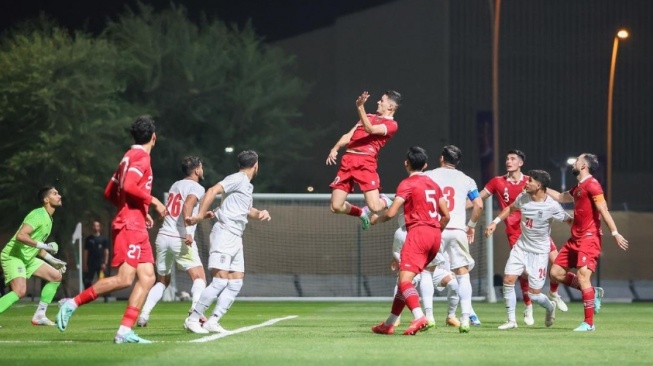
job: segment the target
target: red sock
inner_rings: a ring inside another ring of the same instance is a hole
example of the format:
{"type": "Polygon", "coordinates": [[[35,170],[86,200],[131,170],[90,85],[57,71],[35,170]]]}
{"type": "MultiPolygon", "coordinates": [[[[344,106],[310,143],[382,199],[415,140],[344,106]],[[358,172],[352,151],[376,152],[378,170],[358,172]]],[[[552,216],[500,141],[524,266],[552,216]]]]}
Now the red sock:
{"type": "Polygon", "coordinates": [[[588,287],[588,288],[581,290],[584,307],[585,322],[590,325],[593,325],[593,318],[595,306],[594,302],[595,300],[595,292],[594,287],[588,287]]]}
{"type": "Polygon", "coordinates": [[[131,306],[127,306],[121,322],[121,325],[129,328],[132,328],[137,319],[137,318],[139,314],[139,309],[135,307],[131,306]]]}
{"type": "Polygon", "coordinates": [[[392,306],[391,313],[396,316],[399,316],[402,312],[405,305],[405,300],[401,292],[398,291],[394,298],[392,306]]]}
{"type": "Polygon", "coordinates": [[[550,279],[550,292],[555,293],[557,292],[559,285],[559,283],[554,280],[550,279]]]}
{"type": "Polygon", "coordinates": [[[525,305],[529,306],[533,304],[528,294],[529,284],[527,279],[523,277],[519,277],[520,286],[522,291],[523,298],[525,305]]]}
{"type": "Polygon", "coordinates": [[[399,290],[402,294],[405,299],[406,304],[411,311],[416,308],[420,306],[419,301],[419,296],[417,291],[413,284],[409,281],[404,281],[406,282],[401,282],[399,286],[399,290]]]}
{"type": "Polygon", "coordinates": [[[562,283],[568,286],[576,289],[581,290],[580,287],[578,280],[575,274],[571,272],[567,272],[567,273],[562,283]]]}
{"type": "Polygon", "coordinates": [[[88,303],[95,300],[98,296],[95,291],[93,287],[91,286],[79,294],[73,299],[78,306],[80,306],[88,303]]]}
{"type": "Polygon", "coordinates": [[[362,213],[362,209],[354,205],[351,205],[350,203],[350,211],[346,214],[349,215],[359,217],[360,217],[362,213]]]}

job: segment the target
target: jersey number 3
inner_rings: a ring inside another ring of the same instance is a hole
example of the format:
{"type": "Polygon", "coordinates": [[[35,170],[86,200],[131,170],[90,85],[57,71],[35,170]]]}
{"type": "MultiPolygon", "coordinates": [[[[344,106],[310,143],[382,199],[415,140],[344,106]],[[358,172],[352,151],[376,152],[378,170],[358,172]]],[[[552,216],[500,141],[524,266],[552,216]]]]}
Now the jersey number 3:
{"type": "Polygon", "coordinates": [[[447,207],[449,211],[453,211],[453,210],[455,206],[455,190],[453,187],[447,186],[442,189],[442,193],[447,202],[447,207]]]}

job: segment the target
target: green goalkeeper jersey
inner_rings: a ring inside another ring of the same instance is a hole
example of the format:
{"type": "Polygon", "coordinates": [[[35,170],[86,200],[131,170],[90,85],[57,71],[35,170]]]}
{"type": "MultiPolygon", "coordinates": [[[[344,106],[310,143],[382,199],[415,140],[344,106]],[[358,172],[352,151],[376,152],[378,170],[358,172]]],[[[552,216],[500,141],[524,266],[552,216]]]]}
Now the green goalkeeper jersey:
{"type": "MultiPolygon", "coordinates": [[[[38,242],[44,242],[50,235],[52,227],[52,218],[44,207],[43,207],[32,210],[23,221],[23,225],[26,224],[32,227],[34,231],[29,235],[32,239],[38,242]]],[[[17,232],[5,247],[2,252],[5,255],[21,258],[26,261],[28,261],[32,259],[39,253],[40,249],[22,243],[16,239],[18,231],[17,232]]]]}

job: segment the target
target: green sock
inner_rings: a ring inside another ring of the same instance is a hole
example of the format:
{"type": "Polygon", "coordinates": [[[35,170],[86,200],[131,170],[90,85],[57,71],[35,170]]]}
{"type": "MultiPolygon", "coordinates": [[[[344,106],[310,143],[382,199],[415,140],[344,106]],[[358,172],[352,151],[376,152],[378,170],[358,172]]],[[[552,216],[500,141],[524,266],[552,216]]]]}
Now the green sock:
{"type": "Polygon", "coordinates": [[[2,313],[6,310],[14,303],[19,300],[19,297],[15,292],[11,291],[5,295],[0,298],[0,313],[2,313]]]}
{"type": "Polygon", "coordinates": [[[51,303],[55,295],[60,284],[60,282],[48,282],[43,288],[41,292],[41,302],[44,302],[48,304],[51,303]]]}

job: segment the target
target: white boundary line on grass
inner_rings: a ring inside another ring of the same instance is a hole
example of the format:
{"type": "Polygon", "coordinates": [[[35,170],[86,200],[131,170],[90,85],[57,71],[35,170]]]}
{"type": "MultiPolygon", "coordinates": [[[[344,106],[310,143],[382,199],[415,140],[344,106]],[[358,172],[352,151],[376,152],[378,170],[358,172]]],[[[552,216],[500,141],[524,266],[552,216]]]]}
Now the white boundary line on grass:
{"type": "Polygon", "coordinates": [[[299,317],[296,315],[292,315],[281,318],[275,318],[259,324],[240,328],[224,333],[220,333],[185,342],[181,341],[180,343],[203,343],[212,341],[221,338],[244,332],[263,327],[275,324],[275,323],[286,320],[293,319],[299,317]]]}

